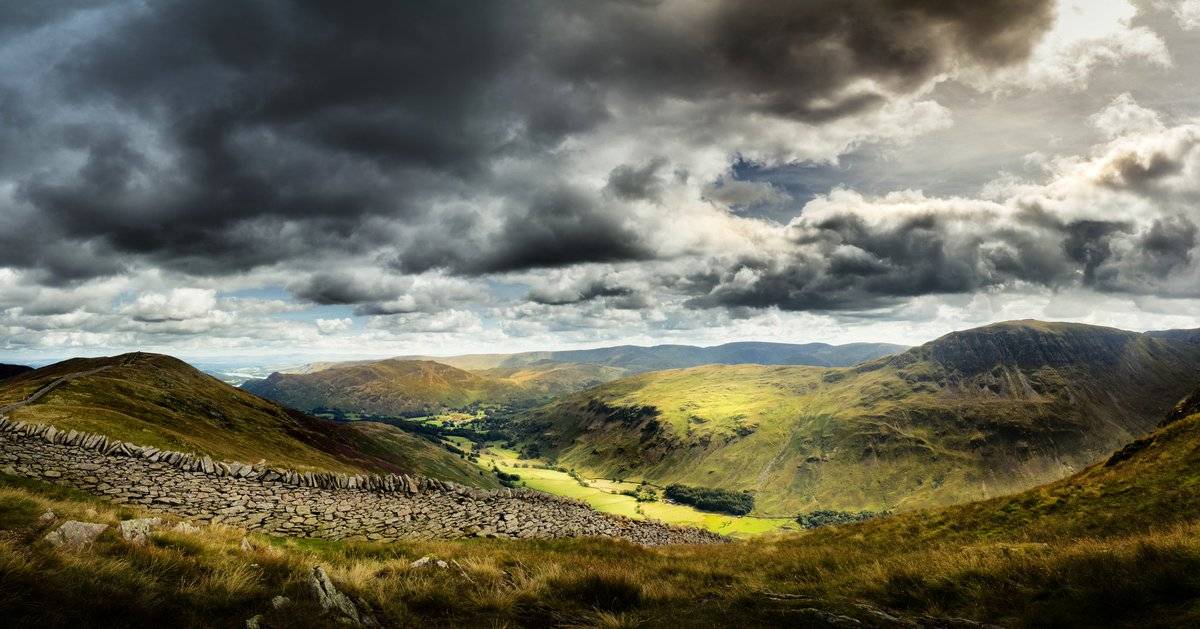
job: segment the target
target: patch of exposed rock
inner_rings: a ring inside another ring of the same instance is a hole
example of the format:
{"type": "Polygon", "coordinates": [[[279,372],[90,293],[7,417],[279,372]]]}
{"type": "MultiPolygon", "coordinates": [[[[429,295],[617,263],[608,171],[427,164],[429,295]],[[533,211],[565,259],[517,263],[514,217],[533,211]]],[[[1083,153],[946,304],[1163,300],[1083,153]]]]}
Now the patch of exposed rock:
{"type": "Polygon", "coordinates": [[[44,539],[53,546],[74,550],[78,550],[90,545],[94,540],[108,528],[108,524],[98,523],[93,523],[70,520],[65,522],[57,529],[46,535],[44,539]]]}

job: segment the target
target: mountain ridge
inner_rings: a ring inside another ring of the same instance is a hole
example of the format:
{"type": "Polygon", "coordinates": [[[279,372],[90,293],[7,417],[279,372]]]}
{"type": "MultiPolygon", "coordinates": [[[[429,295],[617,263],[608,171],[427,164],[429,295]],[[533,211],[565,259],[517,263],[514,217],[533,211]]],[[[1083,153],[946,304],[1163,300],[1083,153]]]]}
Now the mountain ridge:
{"type": "Polygon", "coordinates": [[[761,513],[775,515],[811,508],[902,509],[941,505],[1018,490],[1065,476],[1154,428],[1169,409],[1162,400],[1181,398],[1200,378],[1200,347],[1177,339],[1080,324],[1015,321],[952,333],[901,353],[844,369],[807,367],[713,366],[640,374],[567,397],[522,415],[511,427],[528,453],[595,475],[755,491],[761,513]]]}
{"type": "MultiPolygon", "coordinates": [[[[817,342],[801,344],[773,342],[742,341],[710,346],[699,346],[682,344],[624,345],[575,350],[533,351],[508,354],[469,354],[450,356],[410,355],[396,357],[403,360],[430,360],[468,370],[521,367],[543,361],[574,363],[598,363],[628,369],[632,372],[713,364],[812,364],[822,366],[844,366],[903,350],[909,346],[886,343],[853,343],[838,345],[817,342]]],[[[325,366],[337,363],[318,363],[325,366]]]]}

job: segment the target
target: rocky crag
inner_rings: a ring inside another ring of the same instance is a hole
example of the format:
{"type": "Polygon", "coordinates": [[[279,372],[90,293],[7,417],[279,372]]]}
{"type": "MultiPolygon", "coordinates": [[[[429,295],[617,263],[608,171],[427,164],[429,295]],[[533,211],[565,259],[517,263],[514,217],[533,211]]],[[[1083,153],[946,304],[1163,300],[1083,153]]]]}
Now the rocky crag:
{"type": "Polygon", "coordinates": [[[225,524],[268,534],[335,539],[395,540],[405,538],[451,538],[482,536],[518,538],[603,537],[620,538],[644,545],[719,543],[726,539],[712,532],[598,513],[582,502],[524,489],[480,490],[434,479],[399,475],[348,476],[339,474],[306,472],[214,460],[209,457],[130,444],[94,434],[60,431],[49,425],[14,422],[0,416],[0,466],[6,473],[44,479],[123,503],[134,504],[200,521],[225,524]]]}

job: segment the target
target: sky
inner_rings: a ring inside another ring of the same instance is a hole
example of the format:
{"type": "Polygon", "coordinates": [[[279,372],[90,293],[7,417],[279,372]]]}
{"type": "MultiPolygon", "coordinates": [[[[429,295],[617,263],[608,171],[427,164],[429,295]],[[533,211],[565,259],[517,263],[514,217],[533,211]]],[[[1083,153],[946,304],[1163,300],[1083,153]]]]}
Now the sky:
{"type": "Polygon", "coordinates": [[[152,350],[188,357],[372,356],[493,352],[655,343],[714,344],[734,340],[921,343],[949,331],[1017,318],[1081,321],[1138,330],[1200,327],[1200,0],[544,0],[378,3],[65,0],[56,2],[0,2],[0,361],[152,350]]]}

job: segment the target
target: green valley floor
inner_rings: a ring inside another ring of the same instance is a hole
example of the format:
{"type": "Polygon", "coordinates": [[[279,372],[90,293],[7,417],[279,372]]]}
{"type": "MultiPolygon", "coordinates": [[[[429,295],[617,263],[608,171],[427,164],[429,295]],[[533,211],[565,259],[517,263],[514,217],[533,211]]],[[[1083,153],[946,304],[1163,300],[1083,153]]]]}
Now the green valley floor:
{"type": "Polygon", "coordinates": [[[637,519],[652,519],[679,525],[698,527],[736,538],[742,538],[768,533],[800,529],[793,519],[727,515],[702,511],[687,505],[673,503],[662,499],[640,502],[633,496],[621,493],[638,489],[638,483],[608,479],[587,478],[549,467],[545,462],[532,459],[520,459],[515,451],[492,445],[484,451],[479,462],[486,469],[495,468],[505,473],[519,475],[521,484],[532,489],[585,501],[598,511],[618,514],[637,519]]]}

